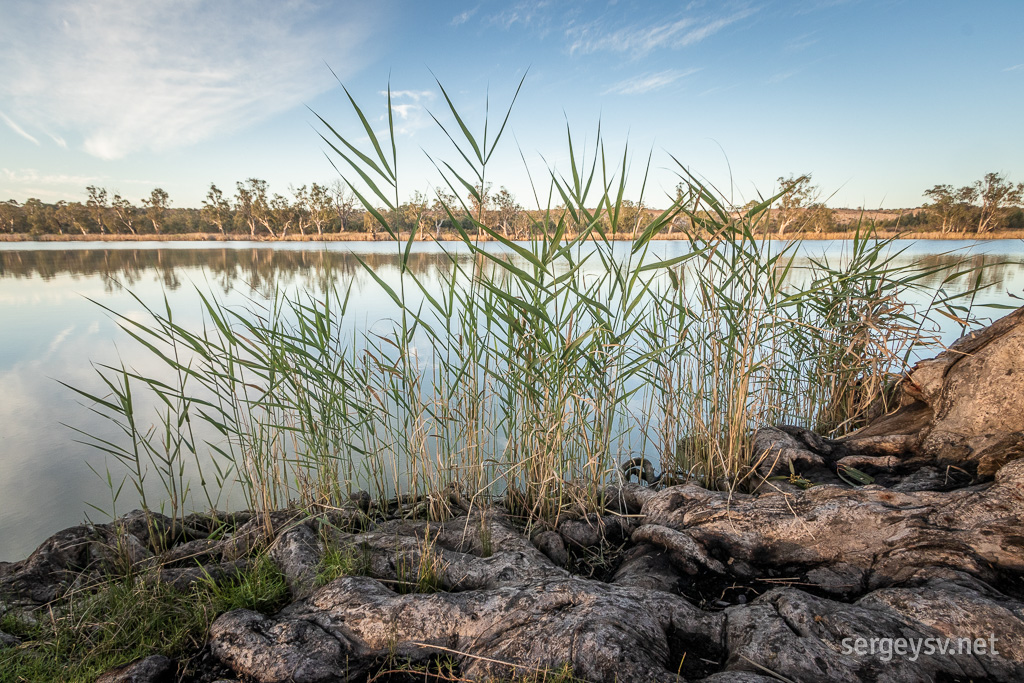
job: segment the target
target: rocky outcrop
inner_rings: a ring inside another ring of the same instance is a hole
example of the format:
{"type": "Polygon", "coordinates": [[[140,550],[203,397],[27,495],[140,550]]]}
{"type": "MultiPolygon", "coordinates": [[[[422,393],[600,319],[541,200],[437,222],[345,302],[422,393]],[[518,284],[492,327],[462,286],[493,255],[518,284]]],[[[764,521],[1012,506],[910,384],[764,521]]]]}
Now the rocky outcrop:
{"type": "Polygon", "coordinates": [[[759,471],[765,478],[790,472],[789,465],[812,481],[841,482],[839,475],[846,466],[862,470],[886,485],[933,489],[956,488],[968,481],[989,481],[1003,465],[1024,456],[1024,307],[983,329],[967,335],[934,358],[918,362],[896,387],[895,401],[898,409],[845,438],[832,440],[795,427],[761,429],[755,439],[755,451],[764,455],[759,471]]]}

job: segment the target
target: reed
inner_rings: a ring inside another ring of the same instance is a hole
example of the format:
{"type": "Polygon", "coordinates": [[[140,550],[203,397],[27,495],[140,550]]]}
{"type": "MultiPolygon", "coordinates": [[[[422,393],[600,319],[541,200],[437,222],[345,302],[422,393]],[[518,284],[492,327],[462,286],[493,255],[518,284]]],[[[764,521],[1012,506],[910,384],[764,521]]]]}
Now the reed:
{"type": "MultiPolygon", "coordinates": [[[[168,369],[157,378],[122,367],[99,367],[106,393],[79,391],[95,410],[121,425],[123,444],[86,438],[123,465],[122,485],[108,472],[115,505],[124,481],[131,480],[144,506],[155,505],[147,474],[156,472],[165,503],[176,517],[192,506],[217,506],[226,487],[240,485],[248,508],[267,511],[291,505],[313,510],[341,506],[356,489],[366,489],[382,504],[397,497],[402,515],[444,519],[454,499],[475,506],[499,498],[537,524],[556,523],[559,516],[601,509],[601,485],[619,476],[619,462],[638,457],[659,463],[665,483],[689,481],[730,490],[754,485],[751,434],[758,426],[786,421],[837,435],[858,427],[920,348],[935,344],[936,313],[970,321],[969,293],[948,293],[949,284],[978,274],[977,264],[893,266],[898,252],[866,228],[857,231],[845,259],[796,267],[795,244],[755,238],[778,194],[743,214],[731,210],[716,191],[678,165],[680,180],[689,188],[657,215],[623,210],[631,170],[629,150],[608,154],[599,129],[592,147],[582,151],[567,131],[568,165],[533,185],[538,202],[531,242],[512,242],[486,221],[482,209],[492,156],[506,129],[515,97],[494,128],[486,118],[476,136],[442,86],[448,112],[435,118],[456,150],[455,163],[431,157],[445,187],[466,200],[445,208],[459,231],[460,245],[442,250],[442,287],[433,286],[409,268],[418,233],[400,234],[392,222],[402,189],[394,128],[379,136],[353,98],[349,101],[366,143],[362,148],[321,119],[341,175],[363,189],[358,198],[394,243],[400,275],[388,279],[362,259],[363,274],[394,307],[388,325],[366,330],[347,318],[352,283],[336,279],[320,293],[272,294],[235,309],[200,291],[206,324],[199,330],[180,326],[167,305],[143,322],[114,313],[124,330],[168,369]],[[687,248],[679,257],[654,257],[651,244],[680,222],[687,248]],[[928,306],[912,308],[907,299],[937,275],[942,283],[928,306]],[[153,428],[139,415],[140,393],[161,410],[153,428]]],[[[646,191],[647,159],[640,200],[646,191]]]]}

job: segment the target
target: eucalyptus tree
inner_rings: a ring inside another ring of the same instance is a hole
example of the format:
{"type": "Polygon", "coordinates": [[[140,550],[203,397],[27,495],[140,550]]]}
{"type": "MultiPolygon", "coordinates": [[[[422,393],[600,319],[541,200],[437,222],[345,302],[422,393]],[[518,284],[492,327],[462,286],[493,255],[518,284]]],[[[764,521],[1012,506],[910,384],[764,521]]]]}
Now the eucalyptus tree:
{"type": "Polygon", "coordinates": [[[136,208],[126,199],[119,194],[115,193],[111,202],[111,206],[120,224],[126,228],[130,234],[138,234],[134,227],[135,214],[136,208]]]}
{"type": "Polygon", "coordinates": [[[1000,220],[1007,209],[1020,204],[1024,195],[1024,184],[1013,185],[1005,176],[999,173],[987,173],[982,180],[974,182],[980,207],[977,231],[981,233],[990,231],[1000,220]]]}
{"type": "Polygon", "coordinates": [[[38,198],[29,198],[22,206],[22,210],[26,218],[30,233],[37,234],[47,233],[49,213],[47,210],[47,205],[43,204],[38,198]]]}
{"type": "Polygon", "coordinates": [[[269,226],[270,221],[269,217],[270,211],[267,195],[268,188],[266,181],[255,178],[250,178],[243,182],[236,182],[235,220],[248,228],[251,236],[255,238],[257,227],[263,225],[272,236],[276,236],[269,226]]]}
{"type": "Polygon", "coordinates": [[[290,190],[294,198],[291,211],[297,228],[302,235],[306,235],[306,228],[311,224],[309,204],[309,191],[305,184],[297,188],[291,185],[290,190]]]}
{"type": "Polygon", "coordinates": [[[775,213],[777,225],[777,234],[782,237],[788,228],[792,227],[804,216],[806,209],[817,203],[820,192],[819,188],[811,184],[811,175],[807,174],[796,178],[791,174],[788,178],[779,177],[777,181],[783,193],[779,199],[775,213]]]}
{"type": "Polygon", "coordinates": [[[503,185],[493,198],[493,204],[497,214],[497,227],[499,227],[505,237],[518,237],[516,226],[518,220],[524,209],[516,200],[515,196],[503,185]]]}
{"type": "MultiPolygon", "coordinates": [[[[336,208],[331,190],[327,187],[314,182],[310,187],[307,200],[308,220],[316,229],[318,235],[323,235],[324,227],[328,226],[335,212],[336,208]]],[[[341,222],[340,230],[344,231],[344,220],[339,209],[339,218],[341,222]]],[[[353,198],[350,202],[350,210],[353,200],[353,198]]]]}
{"type": "Polygon", "coordinates": [[[57,203],[56,209],[54,217],[60,232],[63,233],[63,228],[73,228],[84,235],[88,234],[88,209],[79,202],[64,202],[62,201],[57,203]]]}
{"type": "Polygon", "coordinates": [[[296,217],[296,213],[294,208],[287,198],[282,195],[275,193],[269,203],[269,210],[263,222],[268,231],[274,234],[271,226],[275,225],[280,229],[279,237],[284,237],[295,221],[296,217]]]}
{"type": "Polygon", "coordinates": [[[932,201],[925,206],[932,211],[940,221],[940,229],[943,234],[952,229],[955,216],[957,202],[955,197],[956,191],[951,184],[941,184],[924,191],[923,195],[932,201]]]}
{"type": "Polygon", "coordinates": [[[107,224],[109,208],[107,190],[104,188],[90,185],[86,187],[87,195],[87,200],[86,205],[90,217],[93,223],[101,234],[107,233],[107,224]]]}
{"type": "Polygon", "coordinates": [[[12,233],[17,232],[16,227],[21,216],[20,205],[16,200],[12,199],[6,201],[0,202],[0,231],[12,233]]]}
{"type": "Polygon", "coordinates": [[[169,206],[170,202],[168,193],[160,187],[153,189],[149,197],[142,199],[142,203],[146,208],[146,216],[152,224],[154,233],[160,234],[169,206]]]}
{"type": "Polygon", "coordinates": [[[434,225],[435,239],[440,239],[442,227],[450,221],[448,214],[448,209],[456,206],[458,201],[456,195],[439,188],[435,190],[435,198],[430,207],[428,215],[431,219],[434,225]]]}
{"type": "Polygon", "coordinates": [[[230,202],[224,198],[223,192],[212,182],[210,187],[202,203],[201,216],[204,221],[208,223],[216,226],[221,234],[225,233],[224,225],[231,221],[231,209],[230,202]]]}
{"type": "Polygon", "coordinates": [[[357,212],[357,198],[351,187],[346,183],[339,179],[334,181],[331,186],[330,191],[332,201],[339,220],[339,231],[344,232],[352,220],[356,217],[357,212]]]}

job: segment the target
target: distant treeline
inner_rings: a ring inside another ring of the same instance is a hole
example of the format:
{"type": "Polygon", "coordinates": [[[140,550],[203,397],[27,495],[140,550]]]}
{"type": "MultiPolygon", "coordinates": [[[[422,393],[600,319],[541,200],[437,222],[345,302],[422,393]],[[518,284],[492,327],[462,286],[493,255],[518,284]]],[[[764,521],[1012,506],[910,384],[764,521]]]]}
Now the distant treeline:
{"type": "MultiPolygon", "coordinates": [[[[138,206],[119,194],[110,195],[105,188],[90,185],[86,189],[86,201],[46,203],[32,197],[22,204],[13,199],[0,203],[0,233],[30,235],[166,235],[208,233],[277,239],[293,235],[364,233],[373,238],[382,230],[373,214],[364,210],[355,193],[340,181],[328,186],[317,184],[290,189],[288,196],[270,192],[267,181],[251,178],[239,183],[230,197],[212,183],[200,208],[174,208],[167,192],[157,187],[138,206]]],[[[1024,229],[1024,183],[1011,184],[1003,174],[987,173],[983,179],[966,186],[936,185],[922,193],[929,202],[918,208],[901,211],[879,211],[863,214],[877,229],[914,232],[983,233],[1024,229]]],[[[432,197],[418,192],[394,211],[384,211],[391,225],[406,233],[415,227],[421,235],[439,237],[460,228],[475,232],[470,214],[506,237],[521,239],[538,234],[546,224],[540,212],[525,210],[505,187],[493,192],[488,186],[481,208],[472,196],[464,203],[444,191],[432,197]]],[[[810,176],[779,178],[780,187],[789,189],[757,223],[765,234],[781,236],[805,233],[826,233],[850,230],[861,215],[855,211],[828,208],[820,199],[820,188],[811,184],[810,176]]],[[[628,235],[654,215],[654,208],[623,199],[613,228],[605,215],[608,231],[628,235]]],[[[688,228],[689,219],[681,214],[666,230],[672,232],[688,228]]],[[[679,184],[676,197],[686,200],[689,188],[679,184]]],[[[735,211],[749,211],[758,205],[753,201],[735,211]]],[[[686,206],[701,206],[687,201],[686,206]]]]}

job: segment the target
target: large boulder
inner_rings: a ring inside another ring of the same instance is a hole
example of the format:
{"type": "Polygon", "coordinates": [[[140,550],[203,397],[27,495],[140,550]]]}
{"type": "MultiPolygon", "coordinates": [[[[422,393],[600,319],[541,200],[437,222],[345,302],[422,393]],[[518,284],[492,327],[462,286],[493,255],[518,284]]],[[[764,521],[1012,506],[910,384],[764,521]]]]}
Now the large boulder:
{"type": "Polygon", "coordinates": [[[969,479],[990,480],[1003,465],[1024,456],[1024,307],[982,329],[964,336],[936,357],[918,362],[896,386],[896,411],[876,418],[865,427],[841,439],[828,439],[796,427],[770,427],[757,431],[753,449],[764,456],[758,470],[764,479],[794,471],[813,481],[840,481],[836,475],[849,466],[877,476],[879,483],[902,486],[904,491],[919,488],[956,488],[969,479]],[[908,482],[907,473],[918,473],[908,482]]]}

